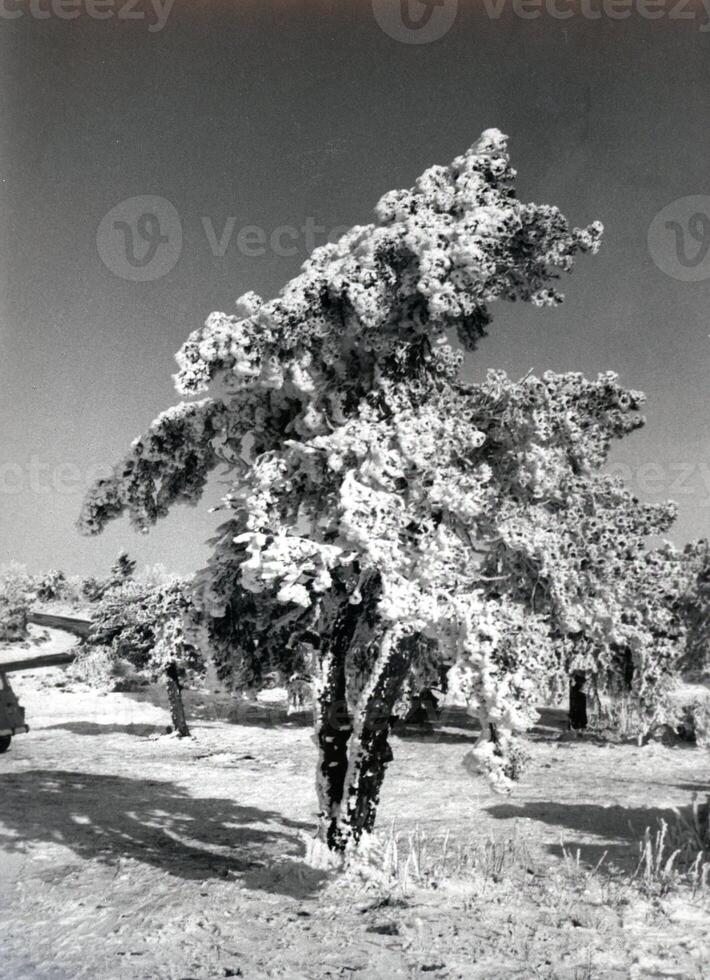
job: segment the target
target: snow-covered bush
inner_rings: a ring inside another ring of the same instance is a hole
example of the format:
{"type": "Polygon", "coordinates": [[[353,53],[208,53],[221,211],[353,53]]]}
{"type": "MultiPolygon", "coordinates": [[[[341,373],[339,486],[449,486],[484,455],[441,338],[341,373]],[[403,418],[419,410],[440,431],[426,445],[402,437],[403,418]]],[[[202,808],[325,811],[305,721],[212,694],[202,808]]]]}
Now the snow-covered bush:
{"type": "MultiPolygon", "coordinates": [[[[250,292],[238,299],[235,314],[214,313],[178,352],[177,390],[190,397],[214,386],[219,395],[177,405],[160,415],[116,468],[87,494],[79,524],[94,534],[125,511],[136,528],[146,530],[176,502],[197,502],[212,471],[223,464],[234,480],[222,503],[229,518],[217,532],[210,564],[195,580],[195,592],[219,672],[239,685],[259,685],[275,666],[287,678],[311,677],[314,686],[321,840],[339,851],[372,829],[384,771],[391,756],[388,738],[392,710],[431,673],[432,655],[444,667],[455,666],[482,734],[466,764],[506,789],[522,760],[514,735],[531,725],[540,691],[580,660],[601,679],[619,671],[613,649],[646,635],[648,624],[629,617],[624,569],[639,558],[645,537],[670,524],[673,509],[640,505],[619,482],[601,473],[611,442],[639,427],[640,393],[623,389],[611,373],[591,382],[574,373],[512,380],[494,371],[481,386],[462,383],[463,351],[473,351],[491,322],[490,303],[515,299],[554,307],[563,299],[553,284],[581,252],[596,252],[602,226],[572,229],[556,207],[518,202],[504,136],[492,129],[449,166],[432,166],[411,189],[386,193],[377,207],[377,223],[354,228],[337,242],[317,249],[277,299],[267,302],[250,292]]],[[[639,701],[653,696],[654,685],[641,678],[636,687],[639,701]]],[[[639,678],[647,666],[638,652],[639,678]]]]}
{"type": "Polygon", "coordinates": [[[710,748],[710,690],[706,689],[701,691],[694,691],[681,701],[677,702],[675,715],[673,719],[674,727],[684,740],[691,741],[701,747],[710,748]]]}
{"type": "Polygon", "coordinates": [[[36,597],[39,602],[46,602],[62,598],[64,590],[66,586],[66,577],[63,571],[56,569],[50,569],[49,571],[37,577],[35,590],[36,592],[36,597]]]}
{"type": "Polygon", "coordinates": [[[27,635],[27,624],[29,611],[36,594],[34,580],[25,567],[16,563],[8,563],[0,567],[0,641],[11,642],[25,639],[27,635]]]}
{"type": "Polygon", "coordinates": [[[135,690],[147,683],[146,679],[135,671],[131,664],[119,657],[111,646],[86,643],[78,645],[75,658],[65,671],[65,677],[70,685],[80,685],[106,692],[135,690]]]}
{"type": "Polygon", "coordinates": [[[9,642],[15,642],[26,638],[28,633],[28,609],[25,605],[10,603],[0,599],[0,641],[9,642]]]}

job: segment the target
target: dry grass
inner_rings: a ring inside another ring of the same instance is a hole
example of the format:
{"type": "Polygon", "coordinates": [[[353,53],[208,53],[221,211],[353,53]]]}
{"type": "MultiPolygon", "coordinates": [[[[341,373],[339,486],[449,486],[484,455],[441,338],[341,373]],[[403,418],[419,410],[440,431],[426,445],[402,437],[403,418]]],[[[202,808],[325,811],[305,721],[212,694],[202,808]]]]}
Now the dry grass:
{"type": "Polygon", "coordinates": [[[580,850],[573,852],[561,845],[562,859],[557,869],[535,857],[528,841],[517,835],[503,839],[489,836],[482,840],[457,840],[448,832],[438,839],[419,828],[407,833],[397,830],[393,822],[387,832],[374,835],[348,863],[349,873],[366,881],[389,886],[404,898],[414,888],[437,888],[447,881],[462,880],[475,881],[482,887],[509,882],[529,884],[545,878],[585,892],[593,883],[606,894],[633,887],[649,895],[665,895],[674,890],[689,889],[692,895],[710,896],[710,819],[706,807],[701,807],[695,800],[690,820],[677,811],[677,822],[672,826],[662,819],[655,833],[648,827],[638,844],[639,860],[636,868],[630,875],[608,865],[605,852],[593,867],[583,863],[580,850]]]}
{"type": "MultiPolygon", "coordinates": [[[[710,915],[710,866],[701,856],[685,868],[681,859],[682,847],[671,847],[671,831],[666,824],[639,842],[639,867],[632,874],[607,866],[605,854],[595,865],[585,865],[579,852],[562,848],[562,859],[553,862],[536,857],[532,843],[520,835],[499,839],[456,841],[450,833],[436,839],[420,829],[405,834],[394,827],[370,839],[360,855],[350,858],[340,886],[349,885],[364,903],[360,908],[382,930],[421,932],[421,953],[431,949],[431,936],[424,925],[434,918],[430,910],[437,908],[438,951],[459,947],[461,937],[452,922],[468,922],[474,934],[459,949],[476,948],[477,977],[520,976],[570,980],[627,977],[636,958],[652,972],[633,973],[639,976],[668,975],[651,971],[674,967],[674,944],[683,932],[667,932],[670,904],[674,901],[698,915],[710,915]],[[446,928],[440,925],[446,911],[446,928]],[[646,944],[647,934],[656,944],[646,944]]],[[[702,976],[692,959],[687,959],[685,977],[702,976]]]]}
{"type": "MultiPolygon", "coordinates": [[[[688,831],[680,816],[676,827],[663,822],[655,833],[648,829],[638,844],[639,858],[636,870],[630,873],[608,865],[605,854],[593,865],[585,864],[579,852],[562,847],[562,859],[552,862],[536,856],[532,842],[518,835],[503,839],[455,840],[449,832],[436,839],[418,828],[408,834],[392,827],[372,837],[360,854],[349,859],[344,880],[368,901],[362,909],[394,930],[396,922],[405,921],[409,912],[433,907],[473,923],[482,976],[518,976],[576,980],[629,976],[630,965],[637,959],[651,970],[633,976],[667,975],[653,970],[674,967],[674,944],[685,932],[668,930],[669,909],[679,907],[707,921],[710,914],[710,865],[703,850],[692,859],[688,831]],[[645,935],[654,936],[656,945],[645,945],[645,935]],[[505,962],[507,972],[494,972],[505,962]]],[[[685,977],[703,976],[694,960],[687,960],[685,977]]],[[[696,830],[704,830],[701,810],[696,830]]],[[[455,929],[449,941],[457,942],[455,929]]]]}
{"type": "Polygon", "coordinates": [[[690,814],[686,815],[676,809],[675,821],[670,824],[662,819],[654,834],[648,827],[639,846],[639,863],[631,879],[639,883],[648,894],[666,895],[680,887],[690,887],[693,896],[710,894],[710,796],[703,805],[696,795],[693,799],[690,814]]]}

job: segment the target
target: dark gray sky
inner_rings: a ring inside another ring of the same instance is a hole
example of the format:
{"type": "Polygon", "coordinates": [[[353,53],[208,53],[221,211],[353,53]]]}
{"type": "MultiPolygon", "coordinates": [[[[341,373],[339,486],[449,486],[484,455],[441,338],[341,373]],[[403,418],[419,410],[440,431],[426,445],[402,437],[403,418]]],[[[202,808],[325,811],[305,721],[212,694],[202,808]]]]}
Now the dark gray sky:
{"type": "MultiPolygon", "coordinates": [[[[648,425],[615,451],[615,465],[647,499],[676,498],[681,511],[675,541],[707,534],[710,511],[709,326],[710,267],[710,64],[710,21],[702,6],[681,8],[671,0],[657,19],[649,20],[641,0],[614,0],[626,19],[612,19],[600,0],[540,2],[539,17],[522,19],[519,1],[499,0],[500,18],[489,15],[494,0],[446,0],[433,17],[457,16],[450,28],[432,19],[419,30],[443,36],[413,45],[395,0],[305,0],[201,3],[176,0],[162,28],[151,5],[126,9],[126,0],[102,0],[111,17],[98,21],[82,0],[80,18],[63,20],[46,0],[6,0],[0,18],[4,140],[0,394],[0,561],[20,560],[35,570],[57,565],[73,572],[101,572],[123,546],[143,562],[160,561],[187,572],[205,560],[204,541],[218,516],[183,507],[145,538],[120,521],[97,539],[81,539],[72,526],[93,467],[111,463],[162,409],[178,400],[172,390],[173,352],[212,309],[227,309],[248,288],[270,297],[301,266],[310,237],[319,243],[336,227],[369,220],[377,197],[393,186],[408,186],[427,164],[450,161],[490,125],[509,133],[521,198],[558,204],[577,225],[600,217],[607,229],[601,255],[584,259],[564,285],[568,303],[556,311],[502,305],[471,369],[477,376],[494,366],[519,376],[529,370],[617,370],[625,384],[648,392],[648,425]],[[176,210],[183,238],[156,245],[175,265],[141,283],[107,236],[131,204],[102,219],[122,201],[147,195],[165,198],[176,210]],[[650,249],[647,232],[657,212],[671,206],[655,223],[650,249]],[[209,242],[225,233],[221,256],[209,242]],[[575,11],[569,19],[553,17],[554,9],[575,11]]],[[[426,7],[408,0],[410,16],[426,21],[426,7]]]]}

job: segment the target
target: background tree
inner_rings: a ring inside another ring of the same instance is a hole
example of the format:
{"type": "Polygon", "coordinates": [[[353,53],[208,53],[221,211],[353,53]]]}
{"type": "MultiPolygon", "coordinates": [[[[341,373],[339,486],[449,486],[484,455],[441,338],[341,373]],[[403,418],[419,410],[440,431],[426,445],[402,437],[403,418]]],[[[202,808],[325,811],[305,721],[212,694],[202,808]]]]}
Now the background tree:
{"type": "Polygon", "coordinates": [[[687,570],[687,587],[682,593],[679,603],[680,611],[687,628],[687,643],[685,668],[706,679],[710,671],[710,544],[704,539],[687,546],[683,554],[684,563],[687,570]]]}
{"type": "Polygon", "coordinates": [[[196,626],[197,617],[192,607],[191,589],[187,583],[178,579],[162,582],[125,580],[106,590],[92,611],[92,627],[87,641],[90,646],[105,649],[109,656],[128,662],[141,677],[152,682],[163,680],[166,685],[173,729],[181,737],[189,735],[182,697],[182,687],[185,682],[193,682],[204,674],[205,662],[191,632],[196,626]]]}
{"type": "Polygon", "coordinates": [[[707,684],[710,679],[710,548],[707,539],[687,544],[681,555],[679,563],[681,570],[676,608],[685,629],[685,647],[682,665],[684,678],[690,682],[677,706],[678,713],[675,719],[677,732],[684,738],[704,747],[710,746],[710,691],[707,684]]]}
{"type": "Polygon", "coordinates": [[[107,577],[101,580],[91,577],[87,578],[82,582],[81,589],[82,595],[91,602],[99,601],[108,590],[119,587],[133,577],[136,566],[136,561],[130,558],[126,551],[121,551],[112,566],[107,577]]]}
{"type": "Polygon", "coordinates": [[[40,602],[47,602],[63,598],[67,587],[67,580],[64,572],[57,569],[51,569],[37,578],[35,585],[35,593],[36,599],[40,602]]]}
{"type": "Polygon", "coordinates": [[[493,474],[487,513],[478,515],[480,584],[491,601],[515,601],[546,622],[557,668],[548,665],[549,688],[566,686],[568,678],[585,677],[596,700],[622,693],[636,706],[641,731],[651,727],[676,677],[682,655],[684,628],[676,605],[685,576],[681,554],[668,545],[649,552],[649,542],[669,530],[677,512],[674,504],[650,505],[637,500],[621,483],[603,472],[612,440],[626,436],[644,423],[638,411],[644,399],[640,392],[625,391],[611,372],[591,382],[575,374],[528,377],[517,383],[494,371],[478,394],[485,395],[489,407],[476,424],[486,437],[481,453],[493,474]]]}
{"type": "Polygon", "coordinates": [[[111,568],[108,581],[110,587],[115,587],[121,585],[133,577],[136,566],[136,561],[130,558],[126,551],[121,551],[111,568]]]}
{"type": "MultiPolygon", "coordinates": [[[[144,531],[178,501],[197,501],[213,468],[226,462],[235,480],[223,503],[230,516],[218,533],[209,567],[197,578],[197,593],[221,673],[258,673],[260,662],[288,662],[314,679],[321,839],[337,850],[372,828],[384,770],[391,755],[388,740],[390,714],[424,649],[459,669],[483,734],[468,761],[503,786],[518,771],[514,733],[530,724],[537,687],[559,665],[545,613],[554,611],[562,630],[574,630],[577,597],[545,563],[552,552],[525,535],[535,517],[551,541],[561,496],[612,436],[627,431],[634,398],[608,379],[589,384],[579,377],[543,382],[531,379],[521,387],[496,374],[483,386],[465,386],[458,380],[463,354],[450,345],[451,330],[465,350],[473,350],[490,322],[489,304],[499,298],[554,306],[562,300],[551,284],[561,271],[570,271],[578,251],[596,251],[602,226],[573,230],[557,209],[517,201],[503,135],[493,129],[448,167],[432,167],[411,190],[387,193],[377,208],[378,224],[356,227],[339,241],[314,251],[301,273],[270,303],[248,293],[238,301],[235,315],[213,314],[178,353],[177,390],[192,396],[213,384],[220,396],[178,405],[159,416],[107,480],[101,480],[86,498],[80,525],[92,534],[126,510],[135,526],[144,531]],[[533,412],[539,396],[559,423],[551,429],[533,412]],[[582,418],[604,417],[601,435],[583,428],[582,418]],[[601,395],[602,409],[595,415],[586,403],[601,395]]],[[[602,634],[604,618],[597,604],[582,605],[588,630],[602,634]]]]}
{"type": "MultiPolygon", "coordinates": [[[[649,734],[655,726],[674,725],[675,711],[673,701],[685,664],[688,629],[682,606],[682,599],[689,585],[689,568],[683,553],[668,543],[649,550],[636,525],[632,526],[632,533],[627,535],[633,546],[627,550],[627,559],[618,572],[620,581],[618,615],[620,624],[606,654],[605,669],[593,685],[593,713],[602,725],[609,725],[618,733],[642,737],[649,734]]],[[[665,521],[659,507],[646,532],[661,535],[670,524],[674,512],[669,505],[665,521]]]]}

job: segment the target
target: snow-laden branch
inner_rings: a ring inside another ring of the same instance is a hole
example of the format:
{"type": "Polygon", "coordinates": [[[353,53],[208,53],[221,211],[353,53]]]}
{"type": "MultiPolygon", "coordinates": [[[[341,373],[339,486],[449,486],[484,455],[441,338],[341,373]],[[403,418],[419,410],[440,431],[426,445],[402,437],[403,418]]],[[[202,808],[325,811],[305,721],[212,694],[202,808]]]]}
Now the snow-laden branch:
{"type": "Polygon", "coordinates": [[[112,476],[98,480],[86,495],[79,520],[79,529],[85,534],[99,534],[109,521],[127,512],[132,523],[139,531],[145,531],[161,517],[166,515],[171,505],[176,502],[196,503],[202,494],[210,472],[223,460],[227,448],[228,422],[227,408],[223,402],[206,399],[195,403],[182,403],[160,414],[145,434],[134,441],[129,452],[115,467],[112,476]]]}

